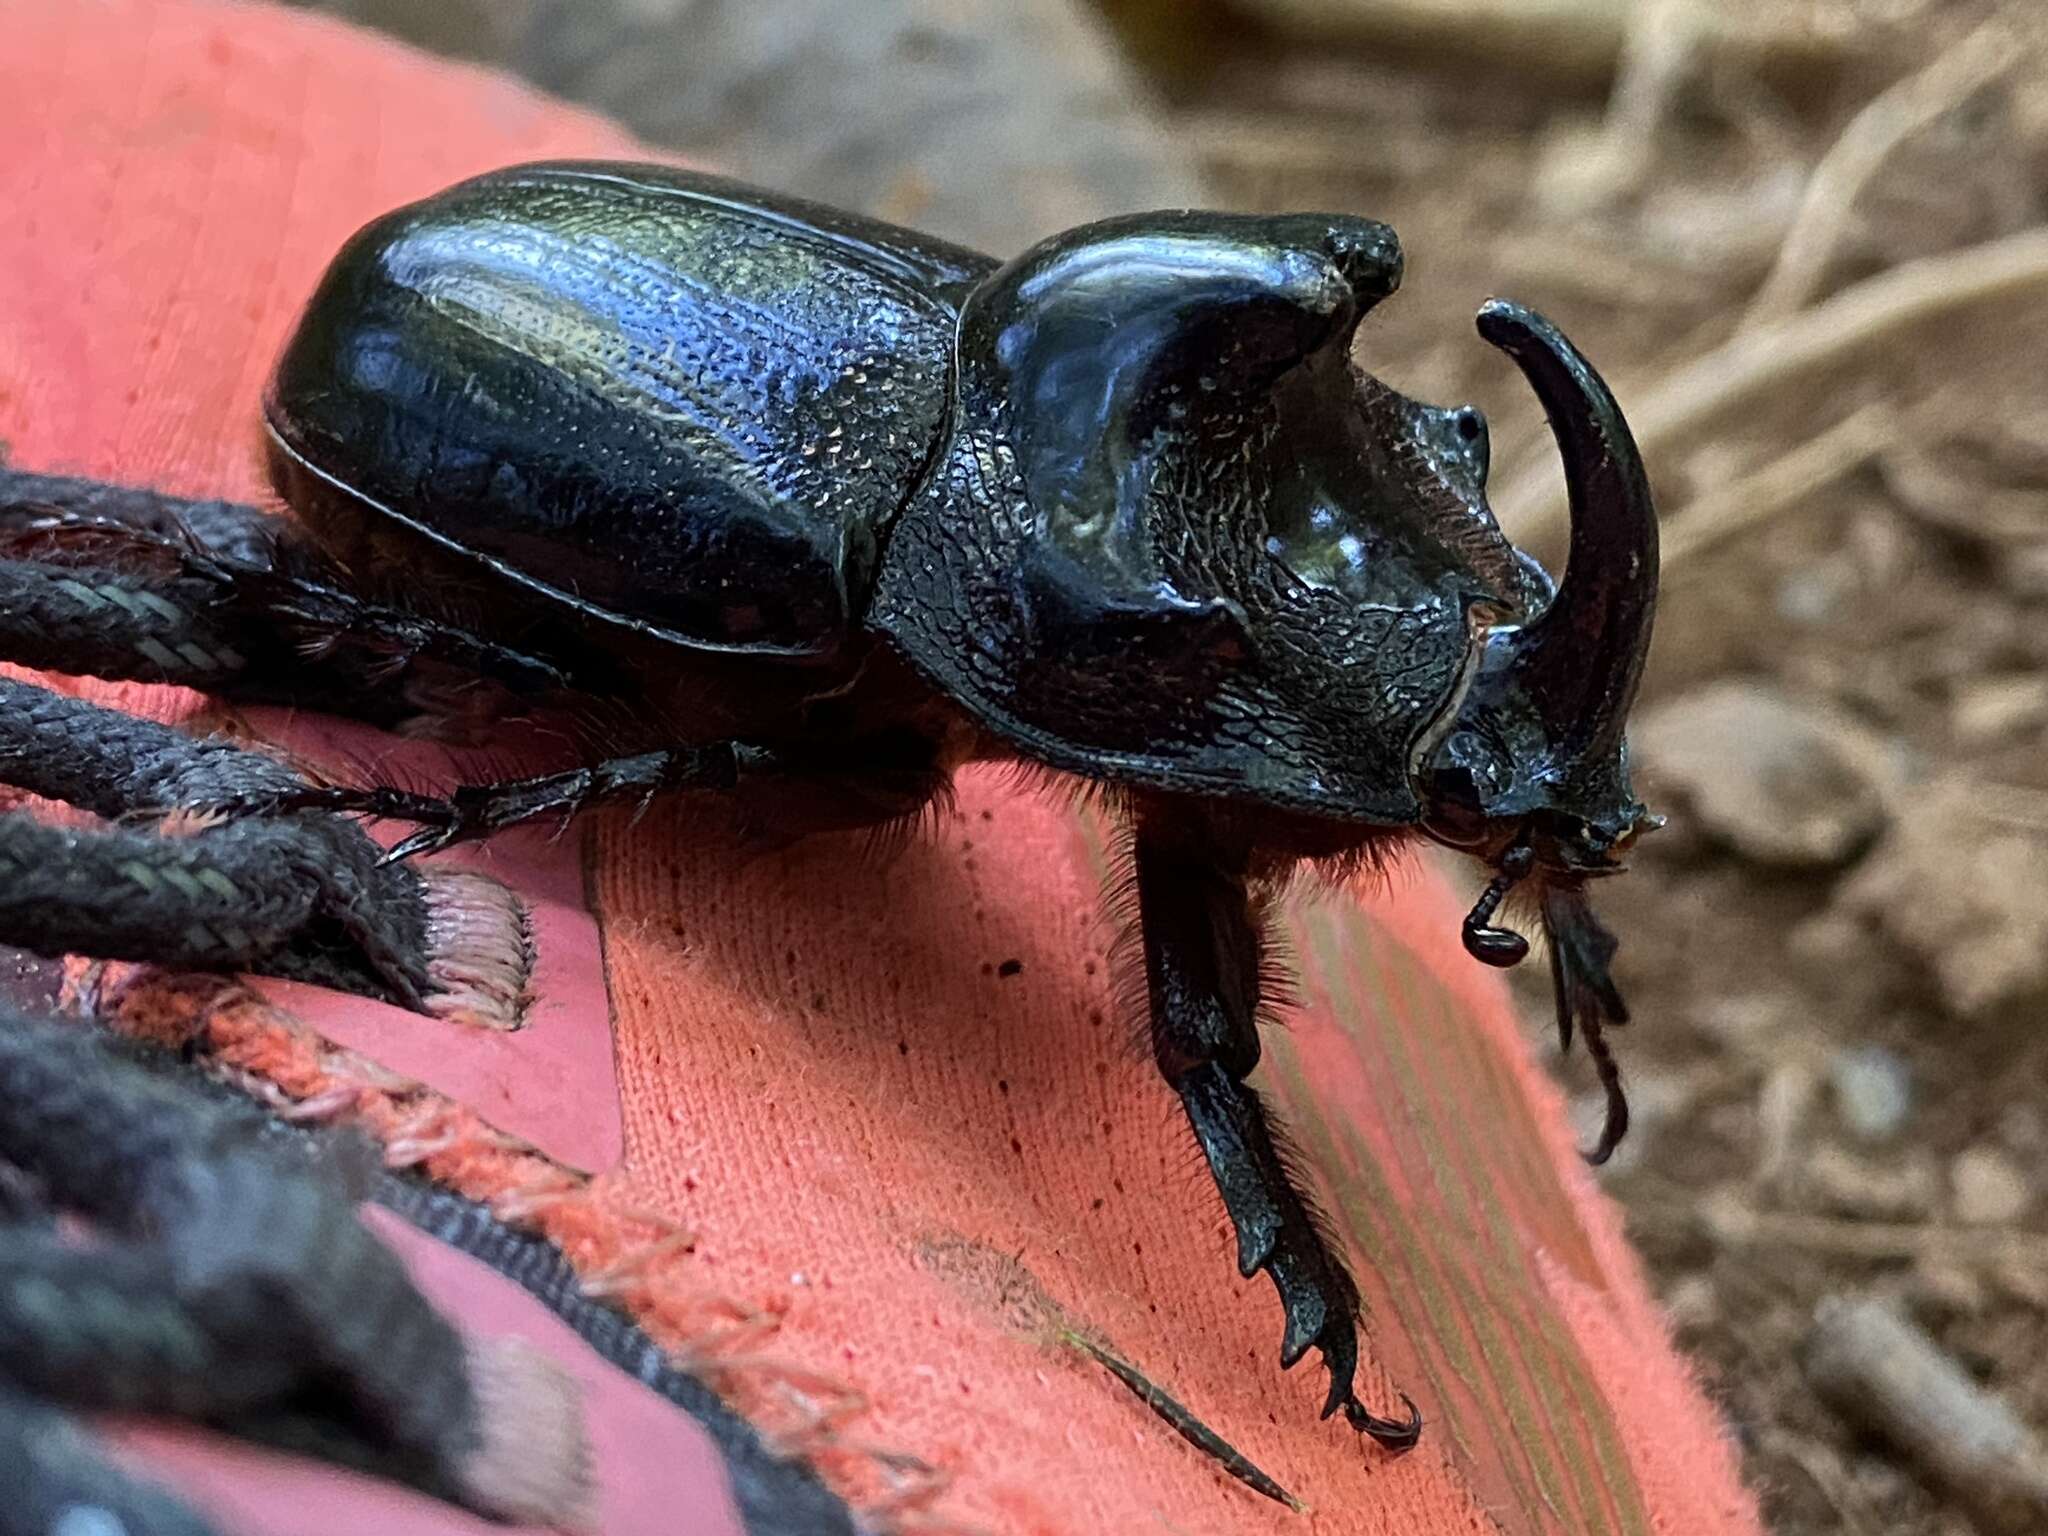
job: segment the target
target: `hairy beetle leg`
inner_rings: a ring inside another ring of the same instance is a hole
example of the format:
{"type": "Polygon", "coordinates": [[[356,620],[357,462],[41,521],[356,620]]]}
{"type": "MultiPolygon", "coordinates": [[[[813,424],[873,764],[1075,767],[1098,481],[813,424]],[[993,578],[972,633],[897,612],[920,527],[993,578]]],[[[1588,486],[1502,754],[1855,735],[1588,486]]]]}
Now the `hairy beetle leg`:
{"type": "Polygon", "coordinates": [[[445,796],[432,796],[386,787],[288,787],[218,802],[212,808],[231,817],[264,816],[313,809],[420,823],[421,829],[385,853],[384,863],[397,863],[542,817],[555,816],[566,822],[592,808],[623,802],[644,804],[665,793],[735,789],[744,774],[772,770],[779,762],[771,750],[734,741],[670,748],[605,760],[591,766],[532,777],[458,786],[445,796]]]}
{"type": "Polygon", "coordinates": [[[1290,1173],[1262,1101],[1246,1081],[1261,1056],[1257,1030],[1262,942],[1253,899],[1244,879],[1160,828],[1141,824],[1137,845],[1137,886],[1155,1053],[1161,1072],[1180,1097],[1236,1232],[1240,1274],[1269,1273],[1286,1315],[1280,1362],[1290,1368],[1314,1344],[1332,1375],[1322,1417],[1343,1410],[1349,1425],[1391,1451],[1404,1451],[1418,1442],[1422,1420],[1410,1401],[1405,1421],[1371,1414],[1355,1397],[1359,1294],[1290,1173]]]}
{"type": "Polygon", "coordinates": [[[292,786],[215,803],[212,808],[235,818],[317,810],[416,822],[421,828],[385,854],[386,862],[404,861],[535,819],[553,817],[566,824],[588,810],[621,803],[643,808],[669,793],[730,792],[759,781],[778,780],[802,788],[801,803],[788,808],[806,818],[806,830],[896,825],[945,791],[946,779],[930,743],[913,735],[890,734],[846,743],[831,753],[800,753],[736,740],[663,748],[547,775],[458,786],[442,797],[387,787],[292,786]]]}

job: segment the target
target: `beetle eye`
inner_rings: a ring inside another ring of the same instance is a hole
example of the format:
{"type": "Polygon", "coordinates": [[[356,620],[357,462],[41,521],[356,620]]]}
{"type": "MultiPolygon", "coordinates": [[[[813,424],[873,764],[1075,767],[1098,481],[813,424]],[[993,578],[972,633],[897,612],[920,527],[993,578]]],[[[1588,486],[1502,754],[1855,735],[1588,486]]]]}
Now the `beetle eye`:
{"type": "Polygon", "coordinates": [[[1424,810],[1425,829],[1435,839],[1449,846],[1462,848],[1475,846],[1486,840],[1490,830],[1490,821],[1480,803],[1478,787],[1470,770],[1461,764],[1440,769],[1430,778],[1429,801],[1424,810]]]}

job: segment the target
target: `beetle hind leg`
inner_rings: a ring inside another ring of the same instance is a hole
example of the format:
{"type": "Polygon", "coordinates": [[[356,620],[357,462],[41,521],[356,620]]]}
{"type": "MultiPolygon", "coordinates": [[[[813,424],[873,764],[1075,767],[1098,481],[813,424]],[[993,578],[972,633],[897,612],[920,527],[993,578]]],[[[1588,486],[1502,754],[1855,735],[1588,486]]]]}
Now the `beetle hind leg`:
{"type": "Polygon", "coordinates": [[[1280,1363],[1291,1368],[1313,1344],[1320,1349],[1331,1378],[1323,1417],[1342,1409],[1352,1427],[1392,1450],[1406,1450],[1418,1440],[1422,1420],[1411,1402],[1406,1420],[1386,1419],[1367,1410],[1355,1396],[1359,1294],[1290,1171],[1263,1103],[1246,1081],[1260,1057],[1256,1018],[1260,994],[1261,942],[1255,900],[1244,879],[1155,825],[1142,825],[1137,842],[1137,889],[1155,1053],[1160,1069],[1180,1098],[1235,1230],[1241,1275],[1265,1271],[1276,1285],[1285,1317],[1280,1363]]]}
{"type": "Polygon", "coordinates": [[[549,817],[565,824],[588,810],[621,802],[642,806],[663,795],[688,791],[731,791],[746,773],[772,768],[772,752],[731,741],[695,746],[666,748],[604,760],[583,767],[542,775],[457,786],[442,796],[384,787],[310,786],[270,788],[220,801],[214,808],[238,818],[318,810],[419,823],[419,830],[392,847],[386,861],[394,863],[434,852],[530,821],[549,817]]]}
{"type": "Polygon", "coordinates": [[[587,811],[615,805],[643,809],[658,799],[681,793],[759,794],[772,830],[790,835],[859,828],[876,830],[884,842],[945,793],[949,780],[929,739],[907,729],[808,750],[730,740],[667,746],[538,776],[458,785],[440,795],[376,786],[283,786],[225,799],[211,808],[240,819],[315,810],[415,822],[420,829],[394,846],[387,857],[394,862],[428,854],[527,822],[546,819],[565,825],[587,811]]]}

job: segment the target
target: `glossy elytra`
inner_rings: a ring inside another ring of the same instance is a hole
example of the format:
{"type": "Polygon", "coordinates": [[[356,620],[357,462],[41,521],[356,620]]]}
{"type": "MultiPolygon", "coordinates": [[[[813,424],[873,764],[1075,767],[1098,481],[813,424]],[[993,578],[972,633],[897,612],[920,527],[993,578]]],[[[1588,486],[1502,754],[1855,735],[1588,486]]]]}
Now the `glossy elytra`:
{"type": "Polygon", "coordinates": [[[1601,1026],[1625,1017],[1585,892],[1653,821],[1631,791],[1623,733],[1651,634],[1658,540],[1646,479],[1622,415],[1599,376],[1548,321],[1504,301],[1480,309],[1479,333],[1514,359],[1548,410],[1570,486],[1574,529],[1561,586],[1505,540],[1487,507],[1484,417],[1411,401],[1360,369],[1351,355],[1360,317],[1396,289],[1402,260],[1393,231],[1366,218],[1174,212],[1123,218],[1069,231],[1004,264],[921,235],[712,179],[641,165],[518,167],[475,179],[374,222],[340,252],[286,349],[265,406],[277,486],[342,566],[391,590],[461,594],[487,630],[647,727],[638,751],[571,773],[424,796],[392,790],[327,791],[293,800],[411,818],[413,854],[540,814],[691,788],[751,794],[799,829],[881,823],[913,815],[967,761],[1019,758],[1100,785],[1131,833],[1153,1040],[1229,1208],[1242,1273],[1269,1272],[1285,1308],[1284,1365],[1318,1345],[1332,1374],[1326,1408],[1391,1447],[1412,1444],[1420,1421],[1377,1416],[1354,1396],[1356,1291],[1287,1174],[1253,1090],[1266,913],[1303,862],[1367,862],[1418,833],[1482,859],[1495,876],[1463,935],[1478,960],[1512,965],[1528,945],[1493,919],[1509,887],[1524,886],[1549,933],[1561,1029],[1583,1029],[1611,1095],[1603,1157],[1626,1121],[1601,1026]]]}

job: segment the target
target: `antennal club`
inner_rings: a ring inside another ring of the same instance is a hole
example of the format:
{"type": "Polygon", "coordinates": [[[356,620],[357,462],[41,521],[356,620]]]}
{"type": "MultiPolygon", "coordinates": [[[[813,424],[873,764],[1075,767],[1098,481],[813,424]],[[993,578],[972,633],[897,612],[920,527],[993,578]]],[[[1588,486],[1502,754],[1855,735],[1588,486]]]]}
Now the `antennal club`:
{"type": "Polygon", "coordinates": [[[1529,874],[1534,862],[1533,851],[1525,844],[1517,844],[1502,857],[1496,875],[1465,919],[1462,928],[1462,937],[1469,954],[1483,963],[1499,968],[1511,968],[1525,959],[1529,951],[1528,940],[1511,930],[1490,925],[1494,914],[1512,887],[1529,874]]]}

